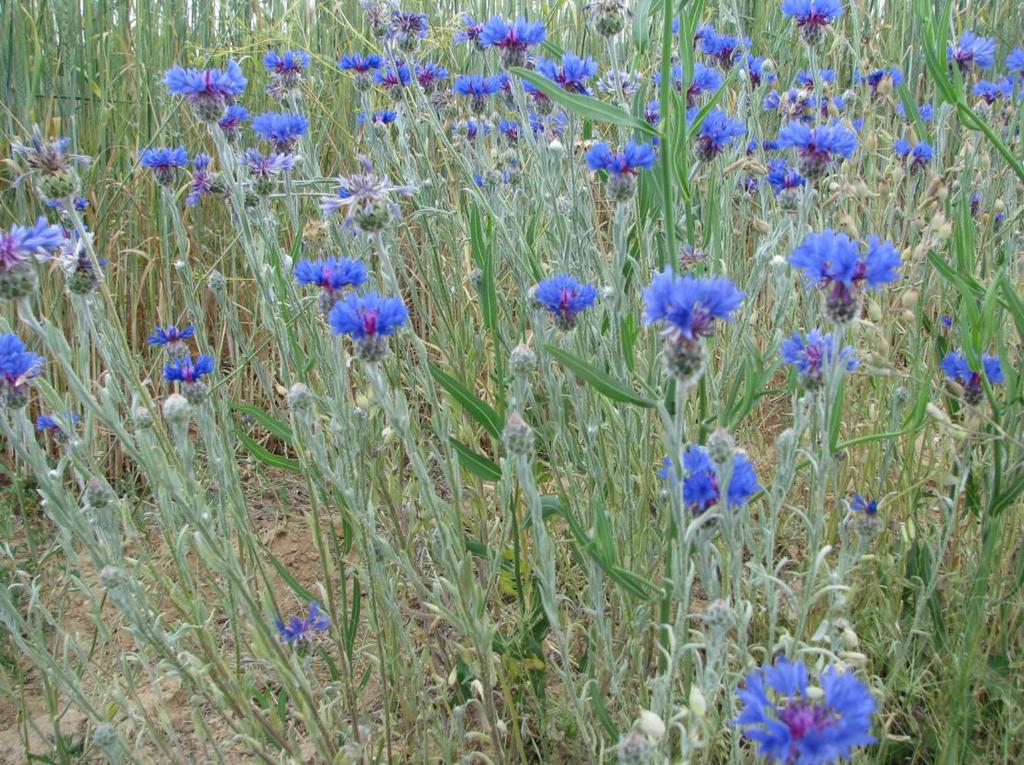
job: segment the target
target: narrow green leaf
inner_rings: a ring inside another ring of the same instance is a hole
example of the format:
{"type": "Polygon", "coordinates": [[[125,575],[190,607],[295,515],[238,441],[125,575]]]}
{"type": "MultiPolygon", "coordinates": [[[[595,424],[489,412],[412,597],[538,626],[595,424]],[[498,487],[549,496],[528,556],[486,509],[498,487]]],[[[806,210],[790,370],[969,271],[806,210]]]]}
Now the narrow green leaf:
{"type": "Polygon", "coordinates": [[[294,472],[301,472],[301,466],[298,460],[282,456],[271,452],[243,431],[240,427],[235,426],[235,434],[249,453],[259,461],[269,466],[294,472]]]}
{"type": "Polygon", "coordinates": [[[496,439],[500,439],[503,426],[503,420],[493,408],[477,396],[467,387],[450,375],[444,372],[434,364],[430,364],[429,371],[434,380],[448,392],[466,412],[496,439]]]}
{"type": "Polygon", "coordinates": [[[637,394],[620,382],[615,380],[602,371],[565,350],[547,343],[543,348],[574,373],[585,381],[601,394],[614,401],[649,408],[654,407],[654,402],[637,394]]]}
{"type": "Polygon", "coordinates": [[[303,602],[308,603],[315,600],[319,602],[319,598],[314,595],[297,581],[284,564],[267,549],[265,547],[265,551],[272,565],[288,586],[303,602]]]}
{"type": "Polygon", "coordinates": [[[501,469],[494,461],[485,456],[480,454],[465,444],[454,438],[450,437],[449,442],[459,455],[460,464],[471,473],[484,481],[497,482],[501,479],[501,469]]]}
{"type": "Polygon", "coordinates": [[[509,71],[534,86],[548,98],[568,111],[591,121],[615,125],[636,130],[650,136],[658,136],[658,131],[645,121],[632,116],[619,107],[601,101],[593,97],[569,93],[552,81],[533,71],[519,67],[513,67],[509,71]]]}
{"type": "Polygon", "coordinates": [[[231,402],[232,409],[256,421],[262,427],[277,438],[287,443],[292,443],[293,435],[288,424],[271,416],[261,409],[254,406],[237,402],[231,402]]]}

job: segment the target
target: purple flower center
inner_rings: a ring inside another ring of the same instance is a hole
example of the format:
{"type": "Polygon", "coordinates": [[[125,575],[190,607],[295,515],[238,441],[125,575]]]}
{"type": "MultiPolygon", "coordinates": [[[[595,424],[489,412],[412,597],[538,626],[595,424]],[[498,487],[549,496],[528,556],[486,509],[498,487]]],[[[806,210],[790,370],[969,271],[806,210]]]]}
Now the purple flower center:
{"type": "Polygon", "coordinates": [[[824,27],[829,25],[830,21],[828,17],[819,11],[810,11],[807,16],[797,20],[798,27],[824,27]]]}
{"type": "Polygon", "coordinates": [[[693,309],[690,325],[691,333],[692,337],[711,337],[714,333],[714,322],[715,318],[711,312],[697,304],[693,309]]]}
{"type": "Polygon", "coordinates": [[[778,715],[781,722],[786,725],[793,740],[799,740],[803,738],[809,733],[827,727],[835,721],[835,717],[828,707],[817,705],[813,705],[803,701],[799,701],[779,710],[778,715]]]}
{"type": "Polygon", "coordinates": [[[4,233],[0,238],[0,265],[5,269],[11,268],[19,263],[24,259],[21,250],[19,241],[10,233],[4,233]]]}
{"type": "Polygon", "coordinates": [[[379,311],[376,309],[367,309],[360,312],[363,325],[363,330],[366,335],[371,336],[375,335],[378,329],[379,311]]]}
{"type": "Polygon", "coordinates": [[[807,364],[807,374],[811,376],[817,376],[821,372],[824,353],[824,349],[822,344],[811,344],[806,347],[805,352],[805,357],[807,364]]]}

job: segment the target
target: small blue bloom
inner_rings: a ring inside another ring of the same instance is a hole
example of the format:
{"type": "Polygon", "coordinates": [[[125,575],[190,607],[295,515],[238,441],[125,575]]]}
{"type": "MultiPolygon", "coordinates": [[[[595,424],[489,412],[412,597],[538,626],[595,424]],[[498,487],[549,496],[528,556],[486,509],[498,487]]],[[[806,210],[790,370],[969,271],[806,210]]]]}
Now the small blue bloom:
{"type": "Polygon", "coordinates": [[[155,327],[148,339],[149,345],[156,345],[167,346],[184,343],[184,341],[194,336],[195,329],[191,325],[183,329],[179,329],[174,325],[170,325],[165,328],[155,327]]]}
{"type": "Polygon", "coordinates": [[[479,48],[483,47],[479,41],[485,24],[476,22],[472,16],[468,13],[463,15],[462,20],[463,29],[455,33],[453,39],[453,43],[472,42],[479,48]]]}
{"type": "Polygon", "coordinates": [[[573,93],[590,95],[590,91],[586,85],[587,81],[597,75],[598,63],[591,57],[582,58],[571,52],[566,52],[563,56],[560,66],[554,62],[544,58],[539,58],[536,63],[536,70],[546,78],[558,84],[565,90],[573,93]]]}
{"type": "Polygon", "coordinates": [[[952,317],[944,314],[940,316],[940,321],[943,326],[947,329],[951,328],[954,322],[952,317]]]}
{"type": "Polygon", "coordinates": [[[1009,54],[1006,60],[1006,67],[1015,75],[1024,79],[1024,48],[1018,46],[1009,54]]]}
{"type": "Polygon", "coordinates": [[[322,612],[321,607],[316,601],[310,601],[308,608],[308,614],[304,620],[297,617],[291,617],[287,626],[279,619],[275,619],[275,625],[278,631],[280,640],[285,643],[293,644],[305,642],[311,640],[314,632],[327,630],[331,624],[328,616],[322,612]]]}
{"type": "Polygon", "coordinates": [[[832,333],[822,333],[817,328],[804,335],[796,332],[781,345],[780,354],[782,361],[793,366],[799,374],[804,385],[810,389],[821,384],[827,366],[832,364],[834,355],[837,364],[848,372],[856,369],[858,365],[854,349],[850,346],[844,347],[836,356],[834,348],[834,339],[832,333]]]}
{"type": "Polygon", "coordinates": [[[986,104],[990,105],[1003,98],[1008,98],[1012,97],[1014,89],[1014,84],[1011,78],[1008,76],[997,82],[993,82],[985,80],[981,80],[976,83],[972,90],[972,94],[982,99],[986,104]]]}
{"type": "Polygon", "coordinates": [[[479,74],[467,74],[456,77],[453,86],[453,91],[464,96],[476,98],[481,98],[500,92],[508,78],[504,75],[487,76],[479,74]]]}
{"type": "Polygon", "coordinates": [[[823,39],[825,29],[837,19],[843,15],[844,11],[841,0],[783,0],[781,7],[783,15],[793,19],[809,45],[815,45],[823,39]]]}
{"type": "Polygon", "coordinates": [[[652,146],[645,144],[639,144],[629,141],[621,153],[612,152],[607,143],[601,142],[594,145],[586,154],[589,167],[593,170],[603,170],[614,176],[627,175],[633,175],[644,169],[650,169],[656,161],[656,155],[652,146]]]}
{"type": "Polygon", "coordinates": [[[184,97],[189,101],[198,116],[205,121],[213,122],[218,120],[223,116],[225,108],[233,104],[236,98],[244,92],[247,82],[236,61],[229,60],[224,70],[218,69],[200,70],[175,66],[166,71],[163,82],[170,94],[184,97]]]}
{"type": "Polygon", "coordinates": [[[904,81],[904,76],[901,70],[896,67],[889,67],[874,70],[866,74],[862,74],[859,70],[854,73],[854,80],[859,84],[866,84],[872,91],[876,91],[884,80],[889,79],[893,86],[900,86],[904,81]]]}
{"type": "Polygon", "coordinates": [[[253,179],[264,184],[272,180],[275,176],[293,169],[297,158],[292,154],[272,153],[265,155],[255,149],[247,149],[243,155],[244,163],[253,179]]]}
{"type": "Polygon", "coordinates": [[[877,515],[878,507],[878,502],[875,500],[867,500],[859,494],[854,494],[850,505],[850,509],[855,512],[863,513],[869,517],[873,517],[877,515]]]}
{"type": "Polygon", "coordinates": [[[502,51],[505,66],[516,66],[525,64],[527,49],[541,43],[546,39],[546,31],[543,23],[538,21],[529,21],[521,17],[512,22],[496,15],[485,22],[478,38],[480,44],[484,49],[494,47],[502,51]]]}
{"type": "Polygon", "coordinates": [[[66,428],[73,430],[75,425],[82,419],[75,413],[69,412],[62,415],[59,415],[54,413],[38,415],[35,424],[35,428],[37,432],[46,432],[56,437],[67,436],[66,428]]]}
{"type": "Polygon", "coordinates": [[[171,382],[193,383],[199,381],[203,377],[213,372],[215,368],[215,363],[212,357],[208,355],[201,355],[193,361],[190,355],[175,358],[165,365],[164,376],[166,381],[171,382]]]}
{"type": "Polygon", "coordinates": [[[209,168],[211,157],[204,153],[200,153],[192,160],[193,172],[190,188],[190,192],[186,198],[186,205],[191,207],[197,205],[201,199],[213,193],[215,175],[209,168]]]}
{"type": "Polygon", "coordinates": [[[745,295],[727,278],[700,279],[687,275],[677,276],[670,267],[654,276],[651,284],[643,293],[646,306],[644,318],[646,324],[662,323],[669,330],[689,340],[713,335],[715,320],[729,321],[745,295]]]}
{"type": "Polygon", "coordinates": [[[375,126],[386,126],[392,124],[398,118],[398,114],[395,110],[385,109],[370,113],[364,112],[359,112],[356,119],[358,125],[364,125],[369,124],[375,126]]]}
{"type": "Polygon", "coordinates": [[[344,54],[338,62],[338,67],[344,71],[349,71],[359,74],[368,74],[383,67],[384,62],[382,57],[374,52],[370,54],[344,54]]]}
{"type": "Polygon", "coordinates": [[[990,355],[983,355],[982,360],[981,371],[977,371],[972,368],[965,355],[960,351],[949,351],[941,362],[940,369],[951,380],[960,384],[964,390],[964,397],[970,403],[975,404],[981,401],[983,395],[982,376],[991,384],[1001,384],[1006,381],[1001,366],[1001,361],[998,356],[990,355]]]}
{"type": "Polygon", "coordinates": [[[705,33],[701,38],[700,43],[702,52],[716,60],[723,69],[731,68],[740,52],[750,47],[751,39],[725,35],[720,35],[712,29],[705,33]]]}
{"type": "MultiPolygon", "coordinates": [[[[721,109],[715,108],[707,114],[699,129],[696,141],[696,150],[698,155],[702,160],[709,161],[718,155],[738,137],[746,134],[746,127],[741,123],[732,119],[721,109]]],[[[695,107],[687,116],[689,122],[696,114],[695,107]]]]}
{"type": "Polygon", "coordinates": [[[746,73],[748,79],[753,87],[759,87],[763,84],[774,84],[777,80],[777,75],[772,71],[766,71],[765,66],[767,59],[754,56],[749,53],[745,55],[743,62],[743,69],[746,73]]]}
{"type": "MultiPolygon", "coordinates": [[[[697,62],[694,66],[693,76],[686,92],[687,106],[692,107],[696,105],[697,101],[702,95],[716,91],[721,87],[724,81],[722,74],[716,70],[697,62]]],[[[677,65],[671,69],[671,77],[677,91],[682,92],[682,85],[683,75],[681,66],[677,65]]],[[[656,71],[652,78],[655,85],[660,85],[661,79],[661,73],[656,71]]]]}
{"type": "Polygon", "coordinates": [[[428,93],[434,91],[440,82],[448,80],[451,74],[448,69],[433,62],[425,62],[416,66],[416,77],[417,81],[423,90],[428,93]]]}
{"type": "Polygon", "coordinates": [[[32,352],[27,351],[22,340],[16,334],[2,334],[0,338],[0,380],[5,388],[5,392],[9,397],[11,392],[20,388],[24,383],[40,374],[45,363],[42,357],[32,352]]]}
{"type": "Polygon", "coordinates": [[[831,666],[820,675],[818,685],[824,693],[820,698],[811,699],[808,695],[808,673],[805,664],[780,657],[773,666],[755,670],[746,677],[745,685],[737,689],[737,696],[743,706],[733,724],[743,729],[743,736],[757,743],[758,754],[779,765],[826,765],[847,760],[855,748],[875,743],[875,738],[870,735],[871,721],[876,705],[869,689],[851,672],[840,672],[831,666]],[[777,694],[774,702],[770,690],[777,694]]]}
{"type": "MultiPolygon", "coordinates": [[[[923,122],[928,122],[932,120],[934,111],[932,105],[929,103],[924,103],[919,105],[918,106],[918,112],[923,122]]],[[[898,115],[902,118],[907,119],[906,109],[902,103],[898,103],[896,107],[898,115]]]]}
{"type": "Polygon", "coordinates": [[[429,31],[429,22],[426,14],[418,12],[405,11],[394,9],[391,15],[391,33],[401,49],[408,51],[414,49],[417,41],[426,37],[429,31]]]}
{"type": "Polygon", "coordinates": [[[9,270],[30,259],[44,259],[63,246],[65,240],[61,227],[49,224],[45,217],[40,216],[32,226],[12,225],[9,231],[0,231],[0,272],[9,270]]]}
{"type": "Polygon", "coordinates": [[[806,186],[806,179],[783,159],[769,160],[767,180],[777,196],[789,193],[791,197],[794,192],[806,186]]]}
{"type": "Polygon", "coordinates": [[[995,38],[984,38],[965,30],[957,44],[947,46],[947,60],[950,64],[955,63],[962,72],[967,72],[974,66],[987,70],[994,66],[996,47],[995,38]]]}
{"type": "Polygon", "coordinates": [[[791,122],[779,132],[779,144],[781,148],[793,148],[797,152],[799,170],[810,179],[820,179],[828,170],[843,160],[851,157],[857,146],[857,138],[855,133],[841,124],[810,126],[801,122],[791,122]]]}
{"type": "Polygon", "coordinates": [[[899,158],[906,163],[908,163],[912,171],[916,171],[927,166],[931,160],[933,155],[933,148],[929,143],[922,141],[912,145],[906,140],[900,139],[895,142],[894,147],[894,151],[899,158]]]}
{"type": "MultiPolygon", "coordinates": [[[[713,462],[705,448],[690,444],[683,456],[683,469],[685,473],[682,483],[683,502],[694,516],[698,516],[719,504],[721,497],[721,480],[718,466],[713,462]]],[[[733,457],[732,470],[729,480],[727,505],[731,508],[739,507],[747,503],[752,496],[761,490],[754,466],[742,451],[736,451],[733,457]]],[[[671,476],[671,467],[667,472],[671,476]]]]}
{"type": "Polygon", "coordinates": [[[165,186],[174,182],[177,170],[186,166],[189,160],[184,146],[176,148],[144,148],[139,153],[139,161],[142,166],[152,170],[157,181],[165,186]]]}
{"type": "Polygon", "coordinates": [[[322,261],[312,261],[305,259],[298,262],[294,270],[296,281],[301,285],[314,285],[330,292],[334,292],[347,288],[358,288],[367,281],[368,277],[365,265],[359,259],[339,258],[329,258],[322,261]]]}
{"type": "Polygon", "coordinates": [[[232,105],[227,108],[223,116],[218,122],[218,126],[226,136],[230,139],[234,138],[241,123],[250,119],[250,115],[247,109],[240,105],[232,105]]]}
{"type": "Polygon", "coordinates": [[[266,69],[278,75],[299,74],[310,66],[310,57],[308,53],[298,50],[288,50],[280,54],[275,51],[269,51],[263,58],[263,64],[266,69]]]}
{"type": "Polygon", "coordinates": [[[283,113],[267,112],[254,117],[251,123],[251,129],[264,141],[271,143],[274,151],[278,153],[289,153],[300,137],[306,134],[309,124],[308,118],[301,114],[295,113],[283,113]]]}
{"type": "Polygon", "coordinates": [[[388,66],[379,68],[373,71],[373,80],[376,85],[390,91],[391,90],[407,86],[411,82],[412,74],[409,65],[405,63],[400,62],[393,66],[388,66]]]}
{"type": "Polygon", "coordinates": [[[329,322],[335,333],[348,335],[358,342],[364,342],[382,336],[392,335],[404,324],[408,316],[408,311],[400,297],[381,297],[377,292],[369,292],[363,295],[350,293],[336,303],[330,312],[329,322]]]}
{"type": "Polygon", "coordinates": [[[560,329],[569,330],[575,327],[579,313],[594,305],[598,294],[596,288],[588,284],[581,283],[571,276],[563,273],[542,281],[533,290],[533,299],[551,315],[560,329]]]}

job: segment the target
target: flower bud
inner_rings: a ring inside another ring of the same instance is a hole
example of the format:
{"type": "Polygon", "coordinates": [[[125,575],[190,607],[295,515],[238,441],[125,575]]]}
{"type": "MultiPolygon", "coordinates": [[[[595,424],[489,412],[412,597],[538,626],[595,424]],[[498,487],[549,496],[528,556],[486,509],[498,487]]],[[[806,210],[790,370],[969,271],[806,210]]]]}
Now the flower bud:
{"type": "Polygon", "coordinates": [[[191,417],[192,407],[188,400],[181,394],[173,393],[165,401],[163,407],[163,415],[168,422],[175,424],[183,424],[188,422],[191,417]]]}

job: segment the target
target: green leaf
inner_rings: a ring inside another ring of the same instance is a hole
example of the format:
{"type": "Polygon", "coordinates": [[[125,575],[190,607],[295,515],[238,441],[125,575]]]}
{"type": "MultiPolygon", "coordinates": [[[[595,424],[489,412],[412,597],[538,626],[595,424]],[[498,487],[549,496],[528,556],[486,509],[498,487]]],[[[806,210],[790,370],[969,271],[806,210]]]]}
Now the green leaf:
{"type": "Polygon", "coordinates": [[[251,405],[235,402],[231,402],[232,409],[256,421],[262,427],[277,438],[287,443],[292,443],[293,435],[287,423],[272,417],[263,410],[251,405]]]}
{"type": "Polygon", "coordinates": [[[501,469],[495,462],[451,436],[448,440],[459,456],[460,464],[471,473],[484,481],[497,482],[501,479],[501,469]]]}
{"type": "Polygon", "coordinates": [[[259,461],[269,466],[294,472],[302,472],[301,466],[298,460],[282,456],[271,452],[243,431],[240,427],[235,425],[235,434],[249,453],[259,461]]]}
{"type": "Polygon", "coordinates": [[[500,439],[503,426],[503,420],[491,406],[482,400],[458,380],[444,372],[434,364],[429,364],[429,371],[434,380],[448,392],[466,412],[496,439],[500,439]]]}
{"type": "Polygon", "coordinates": [[[305,602],[315,601],[321,600],[305,588],[297,581],[284,564],[273,555],[268,549],[263,548],[272,565],[291,590],[305,602]]]}
{"type": "Polygon", "coordinates": [[[568,111],[591,121],[615,125],[639,131],[649,136],[658,136],[658,131],[645,121],[632,116],[619,107],[601,101],[593,97],[569,93],[552,81],[533,71],[520,67],[513,67],[509,71],[534,86],[552,101],[568,111]]]}
{"type": "Polygon", "coordinates": [[[482,278],[479,287],[481,309],[485,326],[490,330],[496,342],[498,325],[497,312],[497,300],[494,270],[494,252],[493,243],[485,233],[478,206],[473,205],[469,212],[469,224],[471,249],[474,261],[481,271],[482,278]]]}
{"type": "Polygon", "coordinates": [[[602,371],[565,350],[547,343],[543,348],[574,373],[585,381],[601,394],[614,401],[649,408],[654,407],[654,402],[635,393],[629,388],[620,382],[612,378],[602,371]]]}

